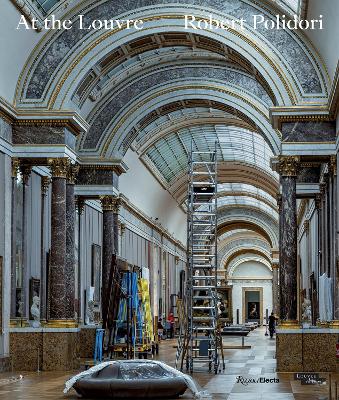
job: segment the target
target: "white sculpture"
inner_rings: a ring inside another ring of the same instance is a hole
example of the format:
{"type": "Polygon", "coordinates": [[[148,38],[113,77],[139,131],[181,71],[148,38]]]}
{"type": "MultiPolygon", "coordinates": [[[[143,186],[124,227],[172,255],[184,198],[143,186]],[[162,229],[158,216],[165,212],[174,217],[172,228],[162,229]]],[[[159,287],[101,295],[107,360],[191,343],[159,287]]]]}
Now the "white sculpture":
{"type": "Polygon", "coordinates": [[[302,314],[303,326],[306,328],[308,328],[311,322],[312,316],[311,305],[311,301],[308,299],[304,299],[304,301],[302,305],[302,314]]]}
{"type": "Polygon", "coordinates": [[[36,328],[40,327],[40,298],[37,296],[33,296],[31,310],[30,309],[32,317],[33,315],[34,320],[32,324],[33,327],[36,328]]]}

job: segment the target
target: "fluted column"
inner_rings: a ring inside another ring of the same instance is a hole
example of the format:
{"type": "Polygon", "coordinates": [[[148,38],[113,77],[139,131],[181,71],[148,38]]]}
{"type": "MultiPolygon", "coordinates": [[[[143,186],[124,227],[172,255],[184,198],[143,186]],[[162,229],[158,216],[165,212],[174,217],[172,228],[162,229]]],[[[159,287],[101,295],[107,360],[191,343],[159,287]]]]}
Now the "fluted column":
{"type": "Polygon", "coordinates": [[[46,267],[47,269],[46,260],[46,254],[45,231],[45,207],[46,197],[51,180],[48,176],[42,176],[41,179],[41,265],[40,288],[40,310],[41,320],[47,320],[47,303],[46,292],[47,278],[46,267]]]}
{"type": "Polygon", "coordinates": [[[275,315],[279,315],[279,264],[277,263],[273,263],[272,266],[273,277],[272,282],[272,288],[273,306],[273,311],[275,315]]]}
{"type": "Polygon", "coordinates": [[[66,179],[69,162],[68,158],[61,158],[59,159],[50,159],[49,163],[52,175],[52,188],[51,211],[51,243],[49,273],[49,320],[60,323],[66,319],[66,230],[66,179]]]}
{"type": "Polygon", "coordinates": [[[65,269],[66,289],[66,319],[74,320],[75,316],[75,205],[74,188],[76,176],[79,170],[79,166],[75,165],[69,165],[67,173],[66,196],[66,265],[65,269]]]}
{"type": "Polygon", "coordinates": [[[296,181],[299,158],[295,156],[280,156],[279,161],[279,167],[281,186],[281,202],[280,219],[281,223],[280,234],[281,234],[280,241],[280,320],[287,325],[297,325],[298,289],[297,280],[297,224],[296,201],[296,181]]]}
{"type": "Polygon", "coordinates": [[[12,200],[11,205],[12,203],[11,212],[11,303],[10,314],[11,318],[16,318],[16,300],[17,302],[16,295],[16,210],[17,204],[16,199],[17,187],[16,189],[17,183],[17,177],[19,170],[20,163],[18,159],[14,158],[12,160],[12,200]]]}

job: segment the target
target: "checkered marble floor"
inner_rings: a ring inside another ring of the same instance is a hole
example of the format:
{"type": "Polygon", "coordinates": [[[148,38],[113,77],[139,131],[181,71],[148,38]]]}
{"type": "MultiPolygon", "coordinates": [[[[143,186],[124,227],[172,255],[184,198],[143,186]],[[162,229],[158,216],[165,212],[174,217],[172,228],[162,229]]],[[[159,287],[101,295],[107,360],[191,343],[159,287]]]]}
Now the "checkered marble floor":
{"type": "MultiPolygon", "coordinates": [[[[328,384],[321,386],[306,386],[294,380],[293,374],[278,374],[274,371],[276,367],[275,352],[275,340],[265,336],[264,328],[259,328],[249,334],[245,341],[245,345],[250,345],[251,349],[225,349],[225,359],[226,367],[224,371],[217,375],[208,372],[206,365],[192,375],[204,390],[208,391],[214,400],[328,400],[328,384]],[[239,381],[239,376],[245,379],[257,379],[261,377],[269,379],[280,379],[275,383],[252,383],[244,384],[239,381]]],[[[23,380],[11,380],[12,376],[18,377],[20,373],[12,374],[0,374],[0,400],[33,400],[66,399],[73,400],[78,398],[73,390],[65,397],[62,392],[65,381],[76,372],[64,373],[44,372],[23,374],[23,380]]],[[[170,365],[174,365],[176,340],[166,340],[161,343],[158,359],[165,361],[170,365]]],[[[241,345],[241,338],[234,338],[224,337],[224,344],[229,345],[241,345]]],[[[192,395],[187,391],[181,399],[192,399],[192,395]]],[[[328,379],[327,373],[320,375],[328,379]]]]}

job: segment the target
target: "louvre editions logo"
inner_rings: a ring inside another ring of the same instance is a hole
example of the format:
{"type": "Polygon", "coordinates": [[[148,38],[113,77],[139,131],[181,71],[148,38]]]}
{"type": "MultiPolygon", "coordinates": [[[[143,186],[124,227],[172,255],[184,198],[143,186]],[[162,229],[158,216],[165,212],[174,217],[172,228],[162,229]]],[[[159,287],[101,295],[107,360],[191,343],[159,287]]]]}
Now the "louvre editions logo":
{"type": "MultiPolygon", "coordinates": [[[[225,20],[216,18],[210,15],[206,18],[193,15],[185,15],[184,20],[184,28],[187,30],[206,30],[210,31],[217,30],[240,30],[249,29],[281,30],[285,29],[292,30],[308,30],[323,29],[323,16],[319,15],[319,19],[305,20],[300,20],[296,14],[292,18],[288,18],[284,15],[277,15],[273,18],[259,14],[257,15],[252,15],[250,21],[243,18],[237,19],[227,19],[225,20]]],[[[43,29],[48,30],[69,30],[75,27],[81,30],[113,30],[117,29],[140,30],[144,29],[145,25],[143,19],[99,19],[89,20],[86,16],[81,14],[75,19],[69,19],[61,20],[52,15],[44,20],[42,24],[43,29]]],[[[41,25],[35,17],[29,20],[22,14],[16,29],[32,29],[36,30],[41,29],[41,25]]]]}

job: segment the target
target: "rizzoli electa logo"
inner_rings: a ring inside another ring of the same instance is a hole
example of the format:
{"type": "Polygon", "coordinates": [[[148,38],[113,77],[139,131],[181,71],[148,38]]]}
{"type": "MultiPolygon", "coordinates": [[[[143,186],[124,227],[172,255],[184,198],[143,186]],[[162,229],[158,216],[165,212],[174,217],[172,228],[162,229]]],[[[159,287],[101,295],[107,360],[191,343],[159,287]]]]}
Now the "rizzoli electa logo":
{"type": "Polygon", "coordinates": [[[279,383],[279,379],[277,378],[268,378],[264,377],[254,378],[249,377],[237,376],[237,378],[236,383],[240,383],[245,386],[247,386],[250,384],[256,384],[279,383]]]}

